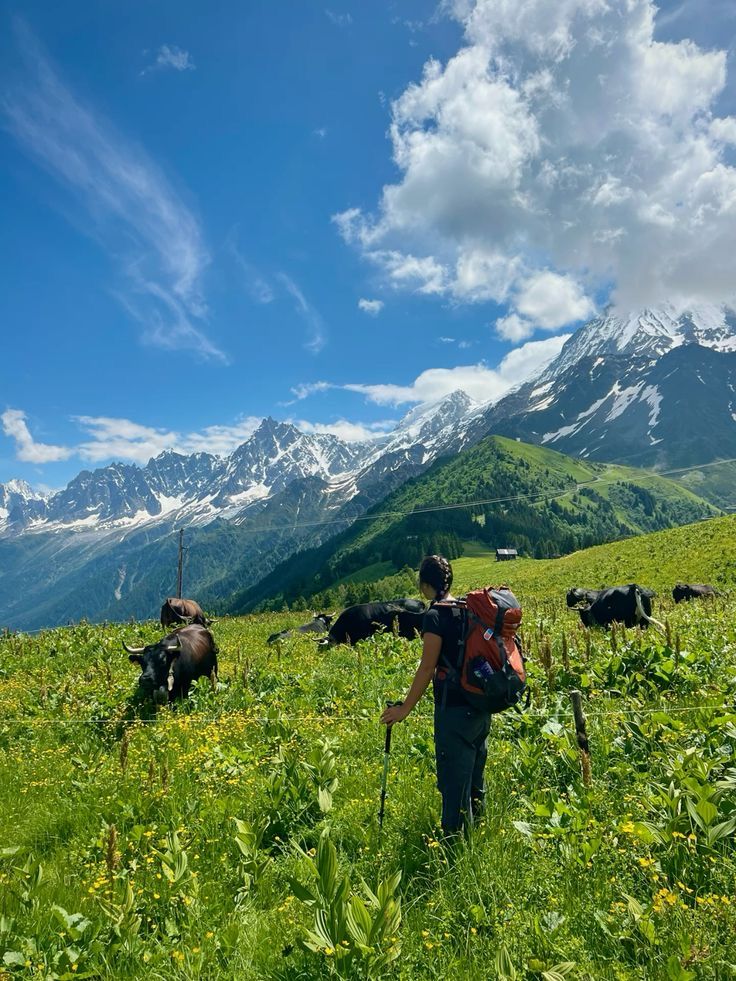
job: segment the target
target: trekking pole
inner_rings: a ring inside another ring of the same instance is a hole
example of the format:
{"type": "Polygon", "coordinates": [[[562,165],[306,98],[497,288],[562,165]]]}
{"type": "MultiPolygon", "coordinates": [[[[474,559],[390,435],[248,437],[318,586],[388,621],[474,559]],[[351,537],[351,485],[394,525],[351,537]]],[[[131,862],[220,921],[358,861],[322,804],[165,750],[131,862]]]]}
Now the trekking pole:
{"type": "MultiPolygon", "coordinates": [[[[386,728],[384,751],[384,759],[381,786],[381,791],[379,817],[379,830],[382,829],[385,807],[385,803],[387,788],[387,781],[391,742],[393,725],[388,725],[386,728]]],[[[394,707],[402,704],[402,701],[387,701],[387,707],[394,707]]]]}

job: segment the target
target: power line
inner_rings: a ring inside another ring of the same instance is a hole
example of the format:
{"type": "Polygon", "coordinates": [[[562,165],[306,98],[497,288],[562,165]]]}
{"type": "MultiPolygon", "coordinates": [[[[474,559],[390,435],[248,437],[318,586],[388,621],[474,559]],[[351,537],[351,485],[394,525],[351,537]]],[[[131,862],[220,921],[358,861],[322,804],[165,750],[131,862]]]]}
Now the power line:
{"type": "MultiPolygon", "coordinates": [[[[449,504],[434,505],[408,510],[398,510],[359,515],[352,518],[315,520],[316,521],[242,529],[244,534],[259,534],[274,531],[295,530],[308,527],[348,526],[359,521],[372,521],[389,517],[400,517],[499,504],[512,503],[525,500],[535,501],[544,500],[549,501],[562,499],[592,484],[608,484],[620,482],[622,477],[617,477],[594,477],[589,480],[577,482],[572,486],[558,493],[542,492],[534,494],[523,494],[504,497],[480,499],[449,504]]],[[[641,475],[636,475],[636,480],[656,479],[676,474],[690,472],[724,464],[736,463],[736,457],[664,471],[641,471],[641,475]]],[[[17,631],[18,635],[30,635],[62,627],[51,627],[17,631]]]]}

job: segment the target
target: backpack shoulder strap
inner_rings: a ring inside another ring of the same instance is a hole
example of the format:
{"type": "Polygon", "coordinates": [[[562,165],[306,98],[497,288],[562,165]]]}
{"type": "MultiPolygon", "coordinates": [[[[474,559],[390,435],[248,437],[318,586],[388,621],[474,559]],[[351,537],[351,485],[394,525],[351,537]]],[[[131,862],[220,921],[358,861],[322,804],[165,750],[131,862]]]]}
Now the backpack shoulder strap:
{"type": "Polygon", "coordinates": [[[447,655],[441,651],[440,660],[450,679],[454,680],[458,678],[462,667],[464,657],[466,640],[469,630],[471,614],[464,600],[441,600],[432,603],[429,608],[438,607],[451,612],[453,619],[458,622],[458,632],[457,653],[453,664],[447,655]]]}

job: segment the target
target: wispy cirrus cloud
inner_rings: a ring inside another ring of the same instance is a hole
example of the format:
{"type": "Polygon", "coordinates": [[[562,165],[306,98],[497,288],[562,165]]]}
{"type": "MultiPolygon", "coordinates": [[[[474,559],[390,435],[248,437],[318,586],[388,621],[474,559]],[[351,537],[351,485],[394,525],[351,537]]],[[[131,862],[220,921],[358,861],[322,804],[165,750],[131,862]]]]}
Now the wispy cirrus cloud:
{"type": "Polygon", "coordinates": [[[682,0],[682,2],[669,4],[657,10],[655,25],[657,29],[669,28],[675,25],[680,26],[683,22],[689,26],[692,21],[697,20],[702,24],[703,22],[714,24],[724,20],[732,20],[736,18],[736,12],[731,0],[682,0]]]}
{"type": "Polygon", "coordinates": [[[321,315],[306,298],[298,285],[286,274],[282,272],[277,275],[279,280],[295,302],[295,308],[300,317],[304,320],[308,327],[308,336],[303,346],[313,354],[319,353],[324,347],[327,342],[327,328],[321,315]]]}
{"type": "Polygon", "coordinates": [[[318,393],[322,393],[330,390],[337,386],[331,383],[324,381],[320,381],[312,383],[302,383],[293,387],[291,391],[296,400],[302,400],[318,393]]]}
{"type": "Polygon", "coordinates": [[[198,220],[163,173],[144,151],[120,134],[104,117],[82,102],[61,78],[30,31],[20,21],[14,26],[22,68],[6,87],[0,110],[7,126],[21,148],[61,185],[75,204],[74,219],[101,244],[118,267],[122,285],[113,290],[133,316],[143,325],[144,342],[171,350],[190,350],[202,357],[227,363],[227,356],[206,334],[207,305],[201,283],[210,258],[198,220]]]}
{"type": "Polygon", "coordinates": [[[473,346],[473,342],[463,339],[459,340],[453,337],[441,336],[437,339],[440,344],[457,344],[458,349],[465,350],[473,346]]]}
{"type": "Polygon", "coordinates": [[[348,12],[340,12],[327,8],[325,10],[325,14],[330,21],[336,26],[341,27],[346,27],[353,23],[352,15],[348,12]]]}
{"type": "Polygon", "coordinates": [[[237,240],[237,227],[234,227],[228,237],[226,245],[244,278],[244,283],[246,290],[253,301],[259,304],[266,305],[274,301],[275,293],[273,287],[266,277],[243,255],[237,240]]]}
{"type": "Polygon", "coordinates": [[[76,458],[95,464],[114,459],[144,464],[151,458],[170,448],[184,454],[203,452],[218,455],[227,455],[248,438],[262,421],[260,417],[243,417],[230,424],[215,424],[196,431],[184,432],[144,425],[125,418],[79,415],[72,418],[81,431],[82,439],[68,446],[51,445],[36,441],[29,429],[27,415],[22,409],[9,408],[0,417],[5,435],[14,441],[17,460],[28,463],[45,464],[76,458]]]}
{"type": "Polygon", "coordinates": [[[168,69],[180,72],[195,70],[196,66],[192,60],[189,52],[176,45],[163,44],[159,48],[152,63],[142,70],[141,74],[147,74],[154,71],[168,69]]]}

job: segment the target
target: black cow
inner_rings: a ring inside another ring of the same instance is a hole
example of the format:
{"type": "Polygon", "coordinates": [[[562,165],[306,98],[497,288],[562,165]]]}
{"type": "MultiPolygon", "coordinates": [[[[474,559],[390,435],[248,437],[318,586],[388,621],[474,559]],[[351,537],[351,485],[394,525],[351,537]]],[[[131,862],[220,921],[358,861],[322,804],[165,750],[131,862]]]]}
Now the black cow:
{"type": "Polygon", "coordinates": [[[199,624],[207,627],[212,621],[207,618],[204,612],[197,602],[193,600],[174,597],[169,597],[165,601],[161,609],[160,619],[161,625],[164,629],[176,624],[199,624]]]}
{"type": "Polygon", "coordinates": [[[715,588],[710,585],[704,584],[689,584],[679,583],[673,588],[672,595],[676,604],[682,601],[688,601],[692,599],[698,598],[717,597],[721,595],[715,588]]]}
{"type": "Polygon", "coordinates": [[[425,608],[424,602],[412,599],[398,599],[391,601],[360,604],[349,607],[340,614],[328,633],[328,644],[354,644],[369,637],[382,630],[392,631],[396,629],[400,637],[412,639],[421,631],[425,608]]]}
{"type": "Polygon", "coordinates": [[[321,613],[314,616],[312,620],[302,626],[278,632],[269,636],[267,643],[272,644],[280,640],[286,639],[296,633],[319,633],[323,634],[328,631],[331,623],[334,618],[334,614],[325,613],[321,613]]]}
{"type": "Polygon", "coordinates": [[[601,594],[607,587],[598,590],[594,589],[574,588],[567,591],[567,606],[571,608],[582,602],[592,604],[601,594]]]}
{"type": "Polygon", "coordinates": [[[622,622],[628,627],[640,626],[645,627],[652,624],[664,631],[663,625],[651,617],[653,591],[634,584],[606,588],[598,598],[587,607],[579,610],[581,621],[585,627],[602,626],[607,627],[614,622],[622,622]]]}
{"type": "Polygon", "coordinates": [[[153,698],[157,702],[169,702],[187,696],[192,683],[200,677],[217,673],[218,664],[217,659],[218,650],[211,632],[201,625],[193,624],[181,628],[169,634],[159,641],[140,648],[134,648],[122,643],[128,653],[130,662],[139,664],[141,672],[138,682],[142,693],[153,698]]]}

